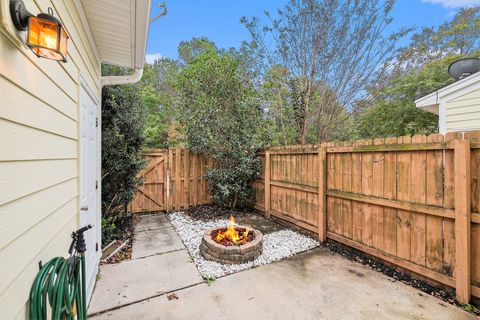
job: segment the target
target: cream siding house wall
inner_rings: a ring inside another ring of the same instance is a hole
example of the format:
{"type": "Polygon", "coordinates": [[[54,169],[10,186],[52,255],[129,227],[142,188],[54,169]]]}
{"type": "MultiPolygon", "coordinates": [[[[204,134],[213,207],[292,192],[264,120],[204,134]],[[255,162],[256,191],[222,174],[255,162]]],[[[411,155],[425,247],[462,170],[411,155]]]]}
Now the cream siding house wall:
{"type": "Polygon", "coordinates": [[[445,118],[446,122],[446,132],[456,131],[479,130],[480,128],[480,88],[469,93],[465,94],[450,101],[446,102],[446,114],[445,118]]]}
{"type": "Polygon", "coordinates": [[[480,129],[480,71],[436,91],[415,101],[417,107],[425,111],[439,115],[439,133],[444,134],[448,132],[461,132],[480,129]]]}
{"type": "MultiPolygon", "coordinates": [[[[64,63],[38,58],[21,42],[16,41],[5,25],[0,24],[0,260],[0,319],[25,319],[30,287],[38,270],[39,261],[47,262],[52,257],[66,254],[70,240],[70,233],[79,227],[79,95],[82,78],[93,93],[100,101],[101,83],[101,66],[99,56],[87,25],[82,22],[82,16],[73,1],[43,0],[25,0],[26,7],[33,13],[46,12],[48,7],[52,7],[56,16],[60,18],[70,36],[68,47],[68,63],[64,63]]],[[[2,18],[8,17],[8,1],[2,0],[2,18]]]]}

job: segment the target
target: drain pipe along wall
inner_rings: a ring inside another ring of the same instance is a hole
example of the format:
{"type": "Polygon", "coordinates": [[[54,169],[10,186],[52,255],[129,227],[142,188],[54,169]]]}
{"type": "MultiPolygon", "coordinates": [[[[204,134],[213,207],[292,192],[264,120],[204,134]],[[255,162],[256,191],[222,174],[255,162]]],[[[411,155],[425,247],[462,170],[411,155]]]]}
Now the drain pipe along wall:
{"type": "Polygon", "coordinates": [[[101,79],[101,83],[102,87],[105,86],[114,85],[118,85],[133,84],[139,82],[142,77],[144,68],[135,68],[133,73],[131,75],[123,76],[103,76],[101,79]]]}

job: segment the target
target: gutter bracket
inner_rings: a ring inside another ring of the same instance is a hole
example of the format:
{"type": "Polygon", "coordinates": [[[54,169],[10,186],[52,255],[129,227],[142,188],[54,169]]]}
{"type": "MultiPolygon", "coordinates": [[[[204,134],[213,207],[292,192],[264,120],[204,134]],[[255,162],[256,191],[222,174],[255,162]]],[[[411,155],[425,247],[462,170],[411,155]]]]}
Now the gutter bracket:
{"type": "Polygon", "coordinates": [[[154,22],[160,18],[166,15],[167,15],[167,9],[165,1],[161,3],[159,2],[157,3],[157,7],[164,10],[156,16],[154,18],[150,19],[149,24],[150,24],[154,22]]]}

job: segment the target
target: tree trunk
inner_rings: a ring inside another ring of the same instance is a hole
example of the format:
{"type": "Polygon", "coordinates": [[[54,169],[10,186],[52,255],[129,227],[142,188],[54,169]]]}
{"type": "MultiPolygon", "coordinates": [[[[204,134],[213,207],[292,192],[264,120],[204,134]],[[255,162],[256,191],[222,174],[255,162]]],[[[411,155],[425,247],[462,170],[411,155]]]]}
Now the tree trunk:
{"type": "Polygon", "coordinates": [[[309,81],[307,81],[307,91],[303,113],[303,123],[301,137],[301,143],[302,145],[306,144],[306,137],[308,126],[308,114],[312,91],[312,84],[313,80],[309,81]]]}
{"type": "Polygon", "coordinates": [[[309,78],[308,76],[307,81],[307,93],[305,101],[304,114],[304,121],[302,129],[301,143],[303,146],[306,142],[306,138],[308,122],[308,115],[310,100],[311,100],[312,90],[313,83],[315,79],[315,75],[316,55],[316,51],[314,51],[310,68],[309,78]]]}

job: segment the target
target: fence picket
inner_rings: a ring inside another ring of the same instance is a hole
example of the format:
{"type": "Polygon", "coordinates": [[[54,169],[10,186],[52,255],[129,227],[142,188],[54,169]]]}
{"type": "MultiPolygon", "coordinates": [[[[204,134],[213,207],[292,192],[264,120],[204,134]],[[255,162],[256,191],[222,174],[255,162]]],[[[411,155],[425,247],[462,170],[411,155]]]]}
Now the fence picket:
{"type": "Polygon", "coordinates": [[[470,140],[455,140],[455,153],[454,157],[455,167],[455,215],[456,255],[456,285],[457,299],[463,303],[469,303],[471,290],[471,188],[470,163],[471,159],[470,150],[470,140]]]}
{"type": "MultiPolygon", "coordinates": [[[[426,186],[427,162],[426,151],[415,151],[411,153],[411,177],[410,198],[410,202],[414,203],[425,204],[426,202],[426,186]]],[[[426,255],[426,215],[423,213],[411,212],[412,225],[411,228],[411,261],[420,265],[425,265],[426,255]]],[[[426,136],[419,135],[412,137],[412,143],[426,143],[426,136]]]]}
{"type": "MultiPolygon", "coordinates": [[[[384,152],[384,198],[396,200],[397,198],[397,180],[396,176],[397,168],[397,153],[389,152],[384,152]]],[[[384,248],[386,252],[394,256],[398,255],[397,254],[397,209],[384,207],[384,248]]],[[[398,142],[397,138],[387,138],[384,144],[395,144],[398,142]]]]}
{"type": "MultiPolygon", "coordinates": [[[[361,153],[362,169],[362,194],[367,195],[372,195],[373,177],[373,157],[372,153],[368,152],[368,153],[361,153]]],[[[368,246],[372,246],[373,242],[372,225],[372,204],[360,203],[360,209],[362,213],[362,243],[368,246]]],[[[374,141],[370,140],[362,141],[362,145],[372,145],[374,141]]]]}
{"type": "MultiPolygon", "coordinates": [[[[412,221],[411,217],[411,213],[412,212],[398,209],[397,212],[397,256],[410,261],[411,259],[411,225],[412,221]]],[[[411,153],[407,152],[399,152],[397,155],[397,196],[398,200],[406,201],[406,202],[410,200],[411,172],[411,153]]],[[[406,136],[398,138],[401,143],[411,143],[411,137],[404,137],[406,136]]]]}
{"type": "MultiPolygon", "coordinates": [[[[374,152],[372,155],[372,195],[378,197],[383,198],[383,194],[384,186],[383,187],[385,169],[384,156],[384,152],[374,152]]],[[[372,208],[372,246],[377,249],[384,250],[384,207],[375,205],[372,208]]],[[[384,145],[384,139],[374,139],[373,144],[376,145],[384,145]]]]}
{"type": "MultiPolygon", "coordinates": [[[[426,215],[426,244],[425,242],[426,258],[425,265],[431,269],[442,273],[443,267],[443,254],[444,250],[443,235],[443,226],[444,218],[434,216],[430,215],[426,215]]],[[[429,151],[426,156],[426,172],[426,203],[432,205],[441,206],[443,202],[443,151],[429,151]]],[[[443,142],[443,136],[436,134],[427,137],[427,142],[443,142]]]]}

